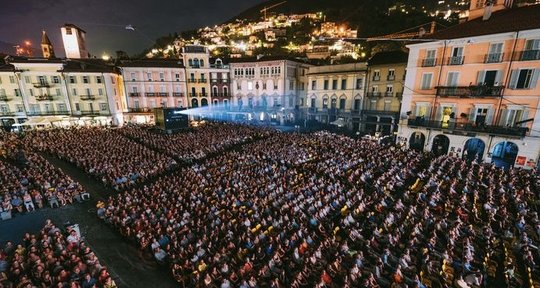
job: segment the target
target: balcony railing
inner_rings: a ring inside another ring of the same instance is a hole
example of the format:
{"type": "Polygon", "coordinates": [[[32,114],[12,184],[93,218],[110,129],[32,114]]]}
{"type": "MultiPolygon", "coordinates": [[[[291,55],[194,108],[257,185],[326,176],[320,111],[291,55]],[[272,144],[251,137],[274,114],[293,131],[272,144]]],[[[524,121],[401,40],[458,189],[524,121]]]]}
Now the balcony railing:
{"type": "Polygon", "coordinates": [[[228,97],[228,93],[211,93],[211,96],[214,97],[228,97]]]}
{"type": "Polygon", "coordinates": [[[540,60],[540,50],[525,50],[520,53],[518,60],[523,61],[540,60]]]}
{"type": "Polygon", "coordinates": [[[128,108],[128,112],[133,113],[148,113],[152,112],[152,109],[148,108],[130,108],[132,107],[128,108]]]}
{"type": "Polygon", "coordinates": [[[33,86],[36,88],[47,88],[51,86],[47,81],[41,81],[39,82],[33,83],[33,86]]]}
{"type": "Polygon", "coordinates": [[[373,116],[393,116],[396,118],[398,118],[399,110],[397,111],[385,110],[369,109],[365,109],[361,111],[364,113],[362,114],[373,116]]]}
{"type": "Polygon", "coordinates": [[[191,83],[197,83],[197,79],[192,78],[188,78],[188,81],[186,82],[191,83]]]}
{"type": "Polygon", "coordinates": [[[387,75],[387,81],[394,81],[395,79],[395,75],[387,75]]]}
{"type": "Polygon", "coordinates": [[[15,112],[9,111],[1,111],[0,109],[0,116],[14,116],[18,113],[15,112]]]}
{"type": "Polygon", "coordinates": [[[88,101],[94,100],[96,99],[95,95],[81,95],[80,98],[81,100],[88,101]]]}
{"type": "Polygon", "coordinates": [[[29,116],[47,116],[64,115],[69,115],[69,111],[65,110],[60,110],[62,111],[30,111],[26,114],[29,116]]]}
{"type": "Polygon", "coordinates": [[[0,95],[0,101],[2,101],[6,102],[12,100],[6,96],[8,95],[0,95]]]}
{"type": "Polygon", "coordinates": [[[513,136],[524,137],[528,130],[528,128],[522,127],[511,127],[491,125],[478,125],[474,123],[445,122],[432,120],[428,120],[418,117],[415,119],[408,119],[408,126],[417,127],[422,127],[438,129],[445,129],[453,131],[457,131],[479,133],[483,133],[495,135],[500,135],[513,136]]]}
{"type": "Polygon", "coordinates": [[[184,93],[180,92],[173,92],[173,97],[184,97],[184,93]]]}
{"type": "Polygon", "coordinates": [[[100,111],[96,110],[81,110],[77,112],[79,113],[77,114],[82,115],[100,115],[100,111]]]}
{"type": "Polygon", "coordinates": [[[201,92],[200,94],[199,92],[199,97],[206,97],[209,95],[205,92],[201,92]]]}
{"type": "Polygon", "coordinates": [[[138,92],[130,92],[129,95],[131,97],[140,97],[140,93],[138,92]]]}
{"type": "Polygon", "coordinates": [[[145,95],[147,97],[155,97],[157,93],[151,92],[146,92],[145,95]]]}
{"type": "Polygon", "coordinates": [[[403,92],[396,92],[395,95],[396,98],[402,98],[403,94],[403,92]]]}
{"type": "Polygon", "coordinates": [[[189,96],[192,97],[197,97],[197,93],[189,93],[189,96]]]}
{"type": "Polygon", "coordinates": [[[169,95],[169,93],[167,92],[161,92],[157,93],[157,96],[160,97],[168,97],[169,95]]]}
{"type": "Polygon", "coordinates": [[[464,62],[464,56],[453,56],[448,58],[448,65],[462,65],[464,62]]]}
{"type": "Polygon", "coordinates": [[[374,75],[372,79],[374,80],[372,81],[380,81],[380,75],[374,75]]]}
{"type": "Polygon", "coordinates": [[[36,96],[35,96],[37,101],[52,101],[53,99],[54,98],[50,95],[38,95],[36,96]]]}
{"type": "Polygon", "coordinates": [[[382,93],[380,92],[367,92],[367,97],[381,97],[382,95],[382,93]]]}
{"type": "Polygon", "coordinates": [[[476,86],[440,86],[436,87],[436,96],[443,97],[457,97],[464,98],[487,97],[501,97],[503,92],[504,86],[493,86],[480,85],[476,86]]]}
{"type": "Polygon", "coordinates": [[[436,58],[424,58],[426,59],[422,59],[422,67],[432,67],[436,65],[436,58]]]}
{"type": "Polygon", "coordinates": [[[485,63],[498,63],[502,62],[503,57],[503,53],[489,53],[491,54],[486,54],[485,59],[485,63]]]}
{"type": "Polygon", "coordinates": [[[198,79],[198,83],[207,83],[207,79],[198,79]]]}
{"type": "Polygon", "coordinates": [[[383,96],[386,97],[393,97],[394,95],[394,93],[392,92],[384,92],[383,96]]]}

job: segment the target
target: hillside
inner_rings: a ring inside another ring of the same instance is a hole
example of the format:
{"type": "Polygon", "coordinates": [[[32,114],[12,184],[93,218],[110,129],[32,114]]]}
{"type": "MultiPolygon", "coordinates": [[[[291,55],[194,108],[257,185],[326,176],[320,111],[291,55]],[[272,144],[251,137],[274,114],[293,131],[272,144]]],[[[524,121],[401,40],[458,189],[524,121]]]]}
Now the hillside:
{"type": "MultiPolygon", "coordinates": [[[[391,33],[426,23],[433,20],[443,21],[428,16],[421,10],[432,11],[437,10],[438,0],[404,0],[400,1],[392,0],[358,0],[354,1],[348,0],[289,0],[283,4],[271,9],[268,13],[300,14],[310,12],[323,12],[326,16],[326,20],[341,23],[346,23],[351,27],[358,29],[359,33],[359,37],[364,37],[391,33]],[[398,12],[388,15],[388,8],[395,5],[406,5],[410,9],[405,13],[398,12]]],[[[283,2],[283,0],[271,0],[246,10],[229,20],[244,19],[253,20],[260,19],[261,15],[260,10],[278,3],[283,2]]]]}

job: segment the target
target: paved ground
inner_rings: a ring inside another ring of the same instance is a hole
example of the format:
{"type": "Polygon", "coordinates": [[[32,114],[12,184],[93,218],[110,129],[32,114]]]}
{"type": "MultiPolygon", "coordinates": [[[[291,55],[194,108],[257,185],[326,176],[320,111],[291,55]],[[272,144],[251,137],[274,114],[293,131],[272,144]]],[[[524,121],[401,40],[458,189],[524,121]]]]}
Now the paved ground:
{"type": "Polygon", "coordinates": [[[100,199],[104,199],[113,192],[107,190],[97,181],[87,176],[79,169],[68,163],[47,157],[50,162],[62,170],[84,186],[91,195],[91,200],[86,202],[56,209],[43,209],[17,216],[10,220],[0,222],[0,244],[3,245],[7,240],[20,241],[25,232],[36,232],[41,229],[46,219],[51,219],[59,226],[67,222],[79,224],[83,236],[99,258],[101,263],[107,267],[119,287],[178,287],[166,267],[160,267],[155,261],[142,259],[135,246],[125,241],[120,234],[99,220],[96,215],[95,203],[100,199]]]}

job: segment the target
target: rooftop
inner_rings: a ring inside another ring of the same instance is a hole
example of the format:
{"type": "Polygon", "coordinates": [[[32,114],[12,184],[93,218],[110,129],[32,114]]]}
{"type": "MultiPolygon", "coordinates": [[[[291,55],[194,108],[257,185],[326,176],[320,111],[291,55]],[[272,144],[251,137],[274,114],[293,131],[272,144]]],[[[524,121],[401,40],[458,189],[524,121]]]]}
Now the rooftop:
{"type": "Polygon", "coordinates": [[[116,66],[109,62],[105,61],[101,59],[66,59],[64,62],[64,66],[62,70],[64,72],[94,72],[113,73],[117,72],[116,66]]]}
{"type": "Polygon", "coordinates": [[[454,39],[475,36],[488,35],[509,32],[528,30],[540,28],[540,4],[532,5],[498,11],[493,13],[489,19],[484,21],[481,17],[447,28],[429,36],[429,38],[436,39],[454,39]]]}
{"type": "Polygon", "coordinates": [[[392,64],[399,63],[407,63],[408,59],[408,53],[405,52],[400,50],[394,50],[396,51],[391,51],[381,52],[377,53],[371,57],[368,61],[368,65],[370,66],[377,65],[392,64]]]}
{"type": "Polygon", "coordinates": [[[120,67],[155,67],[176,68],[183,68],[183,61],[180,59],[153,58],[151,59],[126,60],[121,61],[120,67]]]}

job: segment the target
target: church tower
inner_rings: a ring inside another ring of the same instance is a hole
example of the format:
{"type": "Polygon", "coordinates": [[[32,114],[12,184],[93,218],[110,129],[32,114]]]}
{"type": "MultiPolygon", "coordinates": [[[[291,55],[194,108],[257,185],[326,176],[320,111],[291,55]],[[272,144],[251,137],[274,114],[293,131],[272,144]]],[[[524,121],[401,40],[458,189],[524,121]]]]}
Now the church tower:
{"type": "Polygon", "coordinates": [[[42,33],[42,37],[41,44],[42,54],[44,58],[55,58],[55,55],[53,47],[50,40],[47,35],[45,31],[43,29],[42,33]]]}

